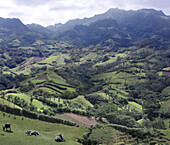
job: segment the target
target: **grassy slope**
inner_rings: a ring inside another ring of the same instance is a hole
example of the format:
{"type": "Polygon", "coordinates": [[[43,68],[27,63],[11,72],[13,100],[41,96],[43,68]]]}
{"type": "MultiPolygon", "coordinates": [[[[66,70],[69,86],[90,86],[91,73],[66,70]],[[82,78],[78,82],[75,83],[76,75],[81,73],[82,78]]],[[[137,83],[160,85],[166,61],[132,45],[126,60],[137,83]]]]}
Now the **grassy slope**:
{"type": "Polygon", "coordinates": [[[84,98],[84,96],[79,96],[76,98],[71,100],[72,103],[76,103],[80,105],[85,109],[89,106],[92,107],[94,106],[89,102],[89,101],[84,98]]]}
{"type": "MultiPolygon", "coordinates": [[[[30,103],[30,97],[25,94],[13,93],[10,93],[6,94],[7,96],[10,95],[20,97],[18,98],[23,99],[29,103],[30,103]]],[[[37,100],[34,99],[32,103],[32,105],[33,105],[39,109],[43,107],[45,108],[49,108],[49,107],[45,105],[41,102],[37,100]]]]}
{"type": "MultiPolygon", "coordinates": [[[[2,105],[4,101],[4,105],[6,105],[10,107],[14,107],[14,104],[6,100],[4,100],[1,98],[0,97],[0,102],[2,105]]],[[[15,104],[15,108],[17,108],[22,109],[22,108],[16,105],[15,104]]]]}
{"type": "Polygon", "coordinates": [[[142,112],[142,106],[138,104],[135,102],[133,102],[129,101],[128,103],[131,110],[134,109],[139,112],[142,112]]]}
{"type": "Polygon", "coordinates": [[[92,133],[89,138],[93,140],[97,140],[100,144],[106,144],[108,145],[119,144],[123,143],[121,144],[132,144],[134,143],[134,139],[129,135],[123,133],[113,128],[105,126],[105,127],[103,126],[102,128],[98,128],[93,130],[92,133]]]}
{"type": "Polygon", "coordinates": [[[61,145],[59,144],[66,145],[75,145],[80,143],[76,142],[77,138],[79,138],[83,136],[83,135],[86,131],[86,129],[82,127],[72,127],[60,124],[56,124],[48,123],[36,120],[25,118],[22,121],[21,117],[16,116],[16,120],[15,120],[13,115],[10,116],[10,118],[8,117],[3,118],[2,116],[2,112],[0,112],[0,125],[4,125],[4,123],[8,122],[12,125],[11,126],[13,133],[2,132],[4,131],[0,130],[0,145],[39,145],[50,145],[54,144],[61,145]],[[24,133],[28,130],[30,130],[30,129],[39,131],[40,135],[41,136],[28,136],[24,133]],[[58,143],[55,142],[55,136],[56,136],[61,133],[62,133],[64,138],[65,138],[66,142],[58,143]]]}

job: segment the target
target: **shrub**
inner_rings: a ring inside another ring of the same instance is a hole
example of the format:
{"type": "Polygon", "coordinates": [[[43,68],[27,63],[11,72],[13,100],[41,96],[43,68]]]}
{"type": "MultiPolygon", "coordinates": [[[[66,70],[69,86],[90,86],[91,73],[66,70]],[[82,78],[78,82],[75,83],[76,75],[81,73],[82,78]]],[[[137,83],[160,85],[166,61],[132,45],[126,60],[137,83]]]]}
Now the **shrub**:
{"type": "Polygon", "coordinates": [[[29,111],[23,108],[22,113],[23,116],[34,119],[38,119],[38,114],[34,112],[29,111]]]}

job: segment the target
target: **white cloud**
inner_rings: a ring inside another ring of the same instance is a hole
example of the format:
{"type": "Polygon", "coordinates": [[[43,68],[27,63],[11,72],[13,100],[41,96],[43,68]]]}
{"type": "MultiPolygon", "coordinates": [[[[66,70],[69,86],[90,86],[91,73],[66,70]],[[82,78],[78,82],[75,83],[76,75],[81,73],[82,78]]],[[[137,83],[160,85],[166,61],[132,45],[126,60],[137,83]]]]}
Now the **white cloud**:
{"type": "Polygon", "coordinates": [[[133,9],[135,10],[143,8],[152,8],[161,9],[168,14],[170,14],[169,5],[170,5],[170,1],[168,0],[114,0],[103,0],[105,1],[97,0],[3,0],[0,4],[0,17],[17,17],[22,20],[22,22],[26,24],[29,23],[37,23],[45,26],[53,24],[60,22],[64,23],[69,20],[72,19],[78,18],[91,17],[96,14],[104,13],[106,11],[110,8],[118,8],[128,10],[133,9]]]}

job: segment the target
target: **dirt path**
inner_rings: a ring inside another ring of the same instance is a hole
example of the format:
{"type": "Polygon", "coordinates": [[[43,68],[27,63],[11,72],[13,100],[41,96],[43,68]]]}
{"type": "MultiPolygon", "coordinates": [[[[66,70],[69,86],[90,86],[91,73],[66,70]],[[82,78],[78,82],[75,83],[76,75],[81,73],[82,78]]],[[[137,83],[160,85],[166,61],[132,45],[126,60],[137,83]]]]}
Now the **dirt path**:
{"type": "Polygon", "coordinates": [[[91,118],[75,114],[69,113],[65,113],[63,114],[57,114],[56,117],[60,117],[61,118],[70,120],[79,124],[83,126],[90,127],[91,125],[95,125],[101,123],[98,121],[93,117],[91,118]]]}

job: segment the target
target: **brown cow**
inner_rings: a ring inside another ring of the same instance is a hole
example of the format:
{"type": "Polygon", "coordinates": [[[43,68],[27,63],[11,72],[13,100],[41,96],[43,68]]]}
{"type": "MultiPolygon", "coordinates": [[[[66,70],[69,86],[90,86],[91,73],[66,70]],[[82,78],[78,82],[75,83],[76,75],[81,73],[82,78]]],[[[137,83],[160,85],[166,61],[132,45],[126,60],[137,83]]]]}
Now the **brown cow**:
{"type": "Polygon", "coordinates": [[[40,135],[38,131],[34,130],[27,130],[29,131],[25,132],[26,134],[31,136],[32,135],[36,135],[34,136],[40,135]]]}

